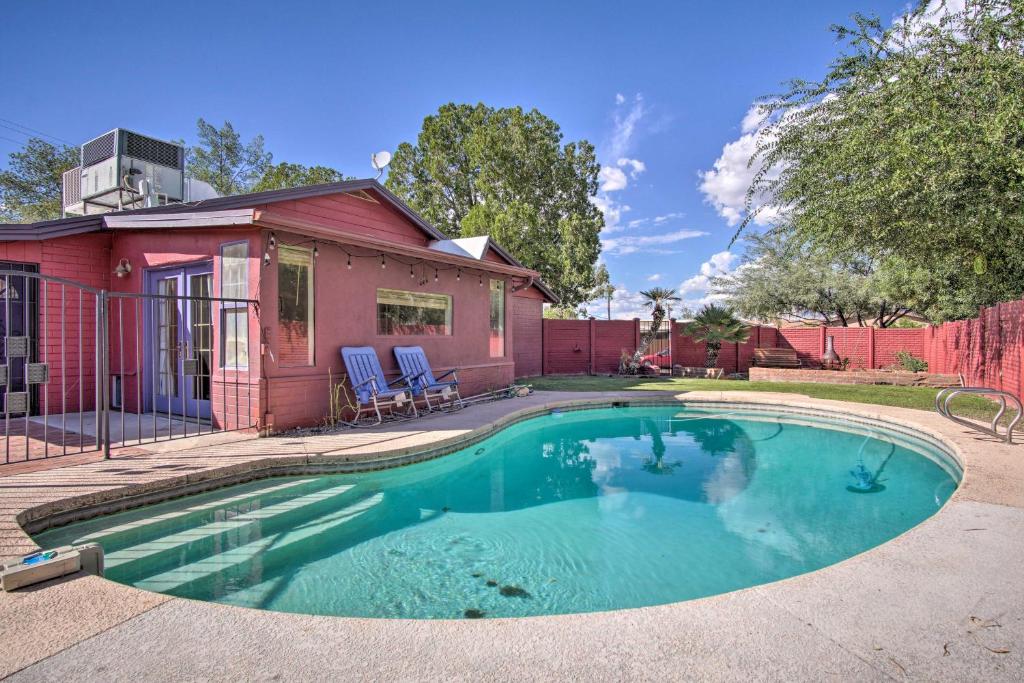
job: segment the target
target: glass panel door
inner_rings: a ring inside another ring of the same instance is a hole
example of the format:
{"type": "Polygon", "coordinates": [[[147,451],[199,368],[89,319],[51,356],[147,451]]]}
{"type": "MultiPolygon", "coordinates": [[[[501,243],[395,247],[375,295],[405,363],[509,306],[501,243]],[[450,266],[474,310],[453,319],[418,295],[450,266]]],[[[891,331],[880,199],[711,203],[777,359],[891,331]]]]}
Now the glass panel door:
{"type": "Polygon", "coordinates": [[[211,413],[212,367],[212,302],[208,300],[212,293],[212,268],[209,263],[150,272],[146,288],[160,297],[151,301],[151,313],[153,336],[150,344],[151,354],[148,367],[152,368],[153,375],[151,409],[159,413],[194,418],[208,419],[211,413]]]}
{"type": "Polygon", "coordinates": [[[157,357],[156,394],[162,404],[161,408],[166,411],[169,407],[167,402],[179,396],[179,370],[180,360],[178,349],[179,314],[177,301],[179,276],[175,275],[157,280],[156,294],[175,298],[159,299],[156,303],[156,353],[157,357]]]}
{"type": "MultiPolygon", "coordinates": [[[[191,398],[197,401],[209,402],[211,397],[211,378],[213,333],[212,320],[212,305],[210,301],[189,299],[189,318],[192,358],[196,360],[196,374],[191,377],[191,398]]],[[[189,275],[189,290],[191,296],[209,298],[212,293],[212,273],[189,275]]]]}

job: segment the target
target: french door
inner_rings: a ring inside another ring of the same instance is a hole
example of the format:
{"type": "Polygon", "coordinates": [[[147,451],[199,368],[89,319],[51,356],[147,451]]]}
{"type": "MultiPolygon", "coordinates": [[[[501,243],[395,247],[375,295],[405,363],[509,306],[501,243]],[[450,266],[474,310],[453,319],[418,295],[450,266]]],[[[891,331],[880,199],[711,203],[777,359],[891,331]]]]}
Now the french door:
{"type": "Polygon", "coordinates": [[[158,295],[149,300],[152,336],[147,345],[149,358],[145,359],[151,369],[151,402],[153,411],[209,420],[211,413],[211,383],[213,334],[212,319],[212,263],[204,263],[147,272],[147,294],[158,295]]]}

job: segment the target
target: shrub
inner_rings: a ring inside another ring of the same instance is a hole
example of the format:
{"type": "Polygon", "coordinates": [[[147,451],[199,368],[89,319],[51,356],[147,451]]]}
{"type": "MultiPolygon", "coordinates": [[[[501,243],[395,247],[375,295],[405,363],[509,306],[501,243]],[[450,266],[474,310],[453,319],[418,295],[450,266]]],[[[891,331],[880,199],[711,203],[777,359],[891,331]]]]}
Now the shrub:
{"type": "Polygon", "coordinates": [[[912,355],[909,351],[902,350],[896,353],[897,363],[901,369],[911,372],[925,372],[928,368],[927,362],[912,355]]]}

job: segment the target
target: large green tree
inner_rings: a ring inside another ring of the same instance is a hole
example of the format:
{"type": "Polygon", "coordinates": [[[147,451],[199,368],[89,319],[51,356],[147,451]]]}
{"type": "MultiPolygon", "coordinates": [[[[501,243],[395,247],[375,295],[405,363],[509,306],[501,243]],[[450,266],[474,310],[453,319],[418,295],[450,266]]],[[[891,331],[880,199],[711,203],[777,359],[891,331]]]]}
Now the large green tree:
{"type": "Polygon", "coordinates": [[[385,184],[428,219],[452,237],[489,234],[527,266],[537,270],[567,306],[574,307],[586,302],[595,284],[594,265],[600,252],[599,234],[604,224],[602,214],[591,201],[597,192],[599,167],[593,145],[584,140],[563,144],[561,130],[554,121],[535,110],[449,103],[440,107],[437,113],[426,117],[415,144],[402,143],[395,152],[385,184]]]}
{"type": "Polygon", "coordinates": [[[64,172],[79,164],[79,149],[63,145],[54,145],[39,138],[29,138],[22,150],[10,153],[7,170],[0,171],[0,220],[7,222],[28,222],[60,218],[62,211],[61,180],[64,172]]]}
{"type": "Polygon", "coordinates": [[[349,179],[336,169],[319,165],[311,166],[286,162],[282,162],[268,167],[261,177],[250,189],[254,192],[289,188],[317,184],[337,182],[349,179]]]}
{"type": "MultiPolygon", "coordinates": [[[[839,326],[855,326],[876,325],[888,328],[912,311],[905,302],[917,289],[893,263],[881,271],[871,259],[861,256],[838,257],[793,238],[790,232],[777,229],[767,234],[751,235],[742,266],[730,273],[712,279],[712,288],[715,293],[724,296],[727,305],[746,317],[767,321],[778,319],[801,320],[839,326]]],[[[915,298],[915,303],[928,303],[915,298]]]]}
{"type": "Polygon", "coordinates": [[[200,143],[191,147],[188,156],[188,175],[209,184],[222,195],[242,194],[250,191],[271,167],[272,155],[264,150],[264,140],[262,135],[257,135],[247,143],[243,143],[240,136],[231,123],[226,121],[219,129],[200,117],[197,122],[197,136],[200,143]]]}
{"type": "Polygon", "coordinates": [[[844,47],[822,81],[792,81],[785,93],[766,99],[763,111],[770,123],[762,130],[754,162],[762,169],[749,189],[746,227],[762,205],[778,208],[797,238],[840,258],[858,253],[899,273],[904,282],[917,286],[921,299],[933,299],[926,313],[937,320],[975,315],[978,306],[1024,295],[1024,8],[1018,0],[966,0],[964,11],[953,11],[952,5],[930,12],[923,0],[916,10],[886,28],[879,19],[856,15],[852,26],[833,28],[844,47]]]}

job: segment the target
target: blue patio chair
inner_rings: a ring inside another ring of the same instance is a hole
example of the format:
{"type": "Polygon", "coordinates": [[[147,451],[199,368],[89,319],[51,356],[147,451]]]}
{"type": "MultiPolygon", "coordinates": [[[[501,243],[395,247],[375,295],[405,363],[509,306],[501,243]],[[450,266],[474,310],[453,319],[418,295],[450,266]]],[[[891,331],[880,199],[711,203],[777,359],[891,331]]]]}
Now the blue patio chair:
{"type": "Polygon", "coordinates": [[[457,368],[448,371],[439,376],[435,377],[425,353],[420,346],[410,346],[408,347],[394,347],[394,354],[403,376],[410,378],[409,386],[414,396],[423,396],[428,411],[434,411],[446,403],[449,409],[460,409],[465,405],[459,391],[459,381],[457,375],[457,368]],[[452,379],[445,380],[448,376],[452,379]]]}
{"type": "Polygon", "coordinates": [[[397,416],[409,418],[418,416],[412,393],[408,388],[392,388],[397,384],[408,384],[409,378],[404,375],[388,383],[385,377],[374,347],[342,347],[341,354],[358,404],[357,413],[351,424],[357,425],[363,413],[372,410],[376,415],[376,421],[371,425],[378,425],[383,421],[382,408],[388,408],[394,417],[396,409],[408,404],[404,415],[397,416]]]}

